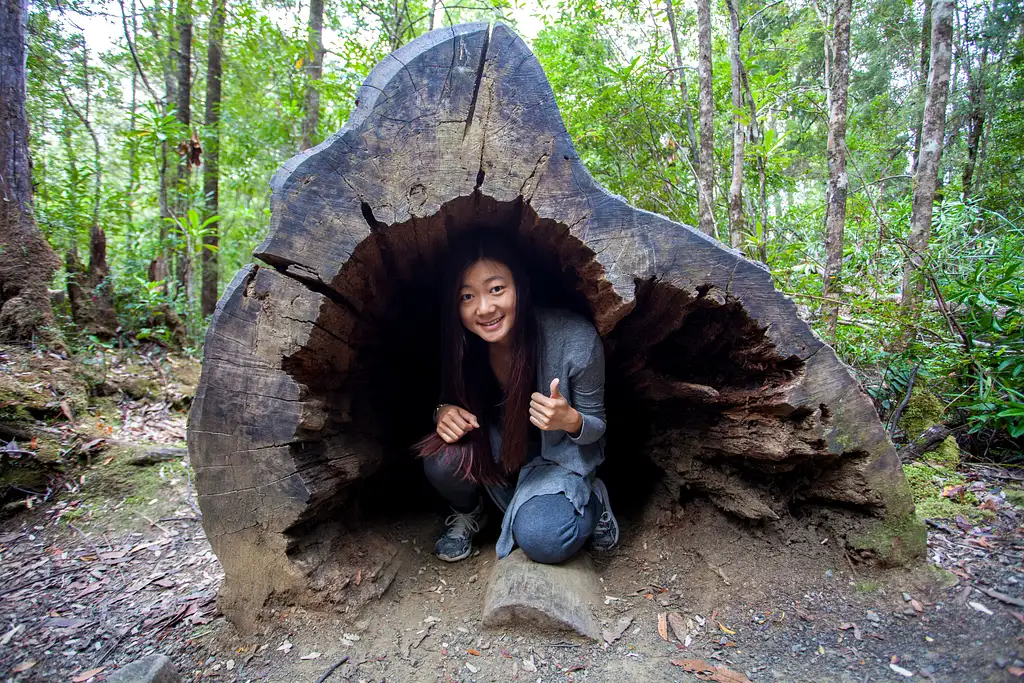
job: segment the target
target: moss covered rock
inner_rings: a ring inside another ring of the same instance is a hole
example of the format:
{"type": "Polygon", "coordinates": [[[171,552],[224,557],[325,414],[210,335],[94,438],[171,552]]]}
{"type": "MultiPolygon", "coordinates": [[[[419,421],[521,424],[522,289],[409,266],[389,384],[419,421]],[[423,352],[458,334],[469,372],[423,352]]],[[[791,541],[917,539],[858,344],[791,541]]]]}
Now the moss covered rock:
{"type": "MultiPolygon", "coordinates": [[[[935,395],[918,386],[913,389],[909,402],[900,418],[899,425],[904,432],[909,443],[930,428],[943,423],[944,405],[935,395]]],[[[954,470],[960,463],[960,450],[955,438],[951,434],[935,449],[924,454],[922,459],[954,470]]]]}
{"type": "Polygon", "coordinates": [[[848,545],[873,559],[883,566],[903,566],[926,555],[926,529],[917,516],[912,513],[902,516],[885,518],[873,523],[860,533],[852,534],[846,539],[848,545]]]}

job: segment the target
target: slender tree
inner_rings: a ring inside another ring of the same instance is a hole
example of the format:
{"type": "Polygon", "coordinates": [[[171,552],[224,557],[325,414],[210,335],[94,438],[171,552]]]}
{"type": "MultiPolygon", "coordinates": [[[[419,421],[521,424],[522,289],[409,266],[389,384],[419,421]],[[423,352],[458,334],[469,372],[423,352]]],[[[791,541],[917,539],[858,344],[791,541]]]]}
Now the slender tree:
{"type": "Polygon", "coordinates": [[[714,130],[713,123],[714,109],[712,61],[711,13],[710,0],[697,0],[698,39],[699,118],[700,141],[698,167],[698,211],[699,229],[706,234],[714,236],[716,232],[713,208],[714,166],[714,130]]]}
{"type": "Polygon", "coordinates": [[[743,122],[744,113],[743,108],[742,73],[743,67],[740,52],[740,26],[737,0],[727,0],[730,22],[730,33],[731,95],[733,126],[733,136],[731,174],[728,199],[729,207],[729,229],[731,246],[738,248],[744,239],[745,225],[742,194],[743,170],[746,131],[743,122]]]}
{"type": "Polygon", "coordinates": [[[922,143],[914,181],[908,255],[904,268],[902,298],[903,306],[910,306],[922,284],[914,279],[914,273],[922,267],[929,243],[931,222],[944,140],[946,108],[949,88],[952,49],[952,26],[953,0],[933,0],[932,15],[931,55],[921,137],[922,143]]]}
{"type": "Polygon", "coordinates": [[[666,0],[666,12],[669,25],[675,61],[676,72],[674,78],[678,79],[680,94],[683,104],[683,116],[685,120],[690,160],[695,173],[698,163],[697,142],[692,113],[689,103],[688,87],[683,66],[675,14],[672,0],[666,0]]]}
{"type": "MultiPolygon", "coordinates": [[[[191,79],[192,59],[191,54],[192,32],[192,0],[178,0],[175,17],[175,21],[178,38],[177,63],[177,82],[175,114],[185,137],[178,145],[177,184],[177,191],[175,195],[174,213],[179,224],[186,220],[186,214],[189,207],[189,188],[192,163],[195,158],[196,147],[191,132],[191,79]]],[[[175,273],[178,286],[188,292],[191,276],[191,265],[187,247],[179,247],[175,260],[175,273]]]]}
{"type": "MultiPolygon", "coordinates": [[[[206,131],[203,173],[203,188],[208,216],[216,216],[219,212],[219,175],[220,119],[222,72],[222,50],[226,9],[226,0],[214,0],[210,21],[207,56],[207,74],[205,108],[205,119],[206,131]]],[[[203,235],[201,308],[203,315],[213,314],[218,296],[219,264],[218,260],[219,236],[218,224],[214,222],[209,227],[209,234],[203,235]]]]}
{"type": "Polygon", "coordinates": [[[926,98],[931,50],[932,20],[932,0],[924,0],[924,6],[921,31],[920,58],[920,64],[918,94],[917,117],[914,140],[914,149],[911,162],[911,174],[916,173],[920,155],[922,132],[924,103],[926,98]]]}
{"type": "Polygon", "coordinates": [[[87,265],[82,264],[78,258],[77,240],[73,239],[65,260],[68,273],[67,288],[73,319],[83,329],[102,338],[110,338],[115,335],[117,324],[111,284],[108,280],[107,241],[100,219],[101,198],[103,182],[103,157],[99,137],[91,119],[92,95],[90,83],[87,46],[83,42],[81,55],[84,102],[80,107],[73,101],[59,73],[54,76],[68,108],[79,120],[91,139],[93,148],[93,196],[90,229],[89,261],[87,265]]]}
{"type": "Polygon", "coordinates": [[[323,0],[310,0],[308,26],[307,71],[307,83],[305,97],[305,116],[302,126],[301,151],[310,148],[317,136],[320,103],[317,85],[322,76],[324,50],[322,40],[324,4],[323,0]]]}
{"type": "Polygon", "coordinates": [[[962,175],[962,197],[965,202],[970,198],[973,193],[974,176],[983,132],[986,120],[985,107],[985,73],[988,57],[988,46],[982,48],[979,67],[967,70],[969,83],[968,98],[969,112],[967,122],[968,127],[967,140],[967,158],[962,175]]]}
{"type": "MultiPolygon", "coordinates": [[[[829,174],[826,192],[826,233],[825,240],[826,260],[823,284],[823,295],[826,299],[839,292],[839,279],[841,275],[844,244],[844,230],[848,188],[846,135],[848,88],[850,73],[850,43],[852,0],[836,0],[833,21],[833,47],[831,85],[831,109],[829,119],[826,158],[829,174]]],[[[826,323],[829,335],[834,336],[838,316],[839,304],[826,301],[825,306],[826,323]]]]}
{"type": "Polygon", "coordinates": [[[26,111],[26,28],[28,13],[27,0],[0,0],[0,340],[38,340],[61,348],[60,335],[56,328],[49,297],[48,284],[61,263],[36,226],[33,208],[31,166],[28,144],[29,129],[26,111]]]}

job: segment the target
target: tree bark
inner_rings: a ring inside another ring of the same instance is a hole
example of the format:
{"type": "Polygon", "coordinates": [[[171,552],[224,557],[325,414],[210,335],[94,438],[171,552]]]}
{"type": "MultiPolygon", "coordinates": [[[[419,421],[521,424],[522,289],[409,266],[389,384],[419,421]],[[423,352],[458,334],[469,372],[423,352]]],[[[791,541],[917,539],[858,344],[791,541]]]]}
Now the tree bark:
{"type": "Polygon", "coordinates": [[[31,163],[28,144],[29,128],[26,110],[26,40],[28,12],[27,0],[0,0],[0,339],[7,341],[39,341],[60,350],[64,346],[51,309],[48,285],[60,263],[36,225],[32,197],[31,163]]]}
{"type": "Polygon", "coordinates": [[[733,248],[738,248],[742,245],[745,234],[745,224],[742,195],[743,173],[743,164],[745,148],[745,129],[742,121],[743,115],[742,75],[743,67],[740,52],[740,27],[737,0],[726,0],[730,17],[730,34],[731,94],[733,126],[733,136],[731,174],[729,190],[729,221],[730,243],[733,248]]]}
{"type": "Polygon", "coordinates": [[[305,150],[313,146],[318,138],[317,132],[319,116],[319,92],[317,88],[318,82],[322,77],[322,63],[324,52],[322,40],[324,4],[323,0],[310,0],[308,23],[308,39],[307,57],[309,61],[307,69],[307,82],[305,98],[305,117],[303,121],[300,150],[305,150]]]}
{"type": "Polygon", "coordinates": [[[946,108],[949,88],[952,48],[952,21],[953,5],[952,0],[932,0],[932,28],[930,65],[922,128],[922,144],[914,182],[910,231],[908,241],[909,253],[904,266],[902,289],[902,304],[907,307],[912,304],[923,285],[914,275],[922,267],[927,252],[940,163],[943,149],[946,108]]]}
{"type": "Polygon", "coordinates": [[[846,166],[847,151],[846,140],[848,87],[850,74],[850,43],[852,0],[836,0],[833,21],[833,42],[832,74],[830,79],[832,92],[826,154],[829,176],[826,191],[826,210],[825,241],[826,261],[823,282],[823,296],[826,300],[824,307],[827,331],[830,338],[834,338],[839,310],[838,298],[841,294],[839,284],[843,265],[844,233],[848,187],[848,178],[846,166]]]}
{"type": "Polygon", "coordinates": [[[505,25],[467,24],[422,36],[380,63],[358,94],[360,105],[344,128],[314,152],[300,153],[273,177],[271,232],[254,254],[263,265],[247,265],[228,286],[209,327],[201,378],[189,422],[189,445],[206,533],[226,572],[219,607],[245,631],[272,593],[310,604],[357,604],[381,594],[394,575],[394,547],[366,517],[368,502],[405,499],[396,486],[422,491],[422,469],[408,457],[409,445],[431,430],[440,366],[440,292],[435,289],[452,240],[475,230],[502,231],[518,240],[545,305],[574,311],[592,321],[605,345],[609,431],[606,477],[626,497],[629,484],[660,489],[705,494],[709,513],[772,522],[761,529],[803,523],[789,516],[790,506],[829,506],[825,519],[841,520],[831,531],[859,556],[891,562],[893,546],[919,555],[925,544],[896,455],[868,397],[830,349],[798,318],[794,302],[773,289],[769,272],[685,225],[632,207],[596,183],[579,158],[538,60],[505,25]],[[868,530],[889,529],[882,540],[868,530]]]}
{"type": "Polygon", "coordinates": [[[982,49],[979,67],[970,71],[969,80],[970,80],[968,102],[970,111],[968,119],[967,152],[968,157],[962,175],[962,199],[966,203],[973,194],[974,177],[981,140],[985,124],[985,72],[988,56],[988,46],[982,49]]]}
{"type": "MultiPolygon", "coordinates": [[[[179,142],[177,151],[178,155],[174,209],[175,219],[181,230],[187,221],[187,212],[190,207],[191,175],[196,146],[192,133],[191,121],[192,17],[192,0],[178,0],[175,21],[178,38],[176,98],[176,117],[185,138],[179,142]]],[[[175,254],[175,274],[176,286],[184,293],[190,307],[193,302],[187,297],[191,288],[192,266],[189,250],[189,240],[182,236],[175,254]]]]}
{"type": "Polygon", "coordinates": [[[700,140],[698,170],[698,212],[699,230],[710,236],[715,236],[716,232],[713,203],[714,194],[714,111],[711,20],[711,9],[710,0],[697,0],[698,39],[699,118],[700,140]]]}
{"type": "Polygon", "coordinates": [[[911,175],[916,174],[918,162],[920,157],[925,101],[927,93],[927,88],[931,50],[932,24],[932,6],[933,0],[923,0],[924,4],[921,33],[919,84],[918,89],[917,124],[915,128],[914,147],[911,163],[911,175]]]}
{"type": "MultiPolygon", "coordinates": [[[[206,130],[203,175],[203,185],[207,217],[217,216],[219,212],[219,160],[220,138],[219,131],[222,79],[222,49],[227,0],[214,0],[210,21],[207,58],[207,77],[205,107],[205,120],[206,130]]],[[[219,222],[214,222],[209,227],[210,233],[203,236],[201,310],[204,316],[213,314],[218,297],[219,263],[217,250],[219,246],[219,222]]]]}
{"type": "Polygon", "coordinates": [[[666,9],[675,60],[676,76],[678,80],[683,107],[683,115],[685,119],[690,161],[695,173],[695,182],[699,182],[696,172],[698,164],[697,139],[694,127],[692,112],[690,108],[687,83],[683,66],[674,9],[672,0],[666,0],[666,9]]]}

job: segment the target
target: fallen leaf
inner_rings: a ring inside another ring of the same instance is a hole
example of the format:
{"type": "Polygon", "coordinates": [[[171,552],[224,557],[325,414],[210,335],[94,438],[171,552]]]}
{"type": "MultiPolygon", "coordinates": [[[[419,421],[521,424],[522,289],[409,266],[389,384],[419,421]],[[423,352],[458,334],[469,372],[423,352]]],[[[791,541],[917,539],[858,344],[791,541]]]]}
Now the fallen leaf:
{"type": "Polygon", "coordinates": [[[292,649],[293,645],[289,641],[285,640],[276,650],[278,651],[282,651],[286,653],[292,649]]]}
{"type": "Polygon", "coordinates": [[[38,661],[29,659],[31,660],[26,660],[18,664],[11,669],[11,673],[20,673],[26,671],[36,665],[38,661]]]}
{"type": "Polygon", "coordinates": [[[1007,672],[1016,677],[1024,677],[1024,667],[1018,667],[1012,666],[1007,668],[1007,672]]]}
{"type": "Polygon", "coordinates": [[[608,644],[612,644],[620,638],[628,627],[633,623],[633,616],[627,616],[619,619],[615,627],[614,628],[603,631],[603,638],[608,644]]]}
{"type": "Polygon", "coordinates": [[[857,624],[852,622],[847,622],[840,625],[839,628],[841,630],[846,630],[853,629],[854,633],[854,637],[857,641],[862,640],[862,634],[857,624]]]}
{"type": "Polygon", "coordinates": [[[974,609],[987,615],[993,615],[994,613],[986,607],[980,603],[973,601],[969,601],[967,604],[974,609]]]}
{"type": "Polygon", "coordinates": [[[105,667],[99,667],[90,669],[76,676],[71,679],[73,683],[83,683],[105,670],[105,667]]]}
{"type": "Polygon", "coordinates": [[[720,622],[718,622],[718,625],[722,632],[723,632],[730,635],[735,635],[736,633],[737,632],[725,626],[720,622]]]}
{"type": "Polygon", "coordinates": [[[474,648],[470,648],[466,650],[467,653],[473,656],[481,656],[481,652],[478,650],[474,648]]]}
{"type": "Polygon", "coordinates": [[[1023,623],[1024,623],[1024,614],[1017,612],[1013,611],[1009,611],[1010,614],[1019,621],[1023,623]]]}
{"type": "Polygon", "coordinates": [[[665,641],[668,641],[668,634],[667,613],[658,613],[658,624],[657,628],[659,636],[665,641]]]}
{"type": "Polygon", "coordinates": [[[675,637],[682,643],[688,633],[682,616],[677,612],[672,612],[667,615],[668,622],[675,637]]]}
{"type": "Polygon", "coordinates": [[[890,663],[889,668],[896,673],[902,676],[907,677],[913,677],[913,672],[906,669],[894,663],[890,663]]]}
{"type": "Polygon", "coordinates": [[[355,576],[354,581],[355,586],[359,587],[362,581],[362,568],[358,569],[355,576]]]}
{"type": "Polygon", "coordinates": [[[479,668],[468,662],[465,662],[465,665],[467,669],[468,669],[470,673],[475,674],[479,672],[479,668]]]}
{"type": "Polygon", "coordinates": [[[533,673],[537,671],[536,665],[534,661],[533,654],[527,659],[523,659],[523,669],[528,672],[533,673]]]}
{"type": "MultiPolygon", "coordinates": [[[[61,411],[69,421],[74,422],[74,416],[70,404],[65,400],[61,400],[59,406],[60,404],[61,411]]],[[[79,679],[72,679],[76,681],[79,679]]],[[[86,679],[80,679],[83,680],[88,680],[86,679]]]]}
{"type": "Polygon", "coordinates": [[[731,670],[726,667],[712,665],[703,660],[697,660],[689,659],[687,660],[671,660],[671,664],[682,668],[686,671],[697,674],[702,678],[720,683],[753,683],[745,675],[731,670]]]}
{"type": "Polygon", "coordinates": [[[911,599],[910,603],[913,609],[918,613],[923,613],[924,609],[922,603],[916,599],[911,599]]]}
{"type": "Polygon", "coordinates": [[[302,660],[313,660],[321,657],[321,653],[315,651],[301,657],[299,658],[302,660]]]}

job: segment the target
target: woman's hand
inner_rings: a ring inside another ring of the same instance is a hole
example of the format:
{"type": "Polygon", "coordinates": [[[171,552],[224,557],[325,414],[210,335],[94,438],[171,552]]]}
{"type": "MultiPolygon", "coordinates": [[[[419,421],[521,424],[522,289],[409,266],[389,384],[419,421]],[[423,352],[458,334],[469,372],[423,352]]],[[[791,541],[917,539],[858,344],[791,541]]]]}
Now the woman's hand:
{"type": "Polygon", "coordinates": [[[468,411],[454,405],[445,405],[439,409],[436,430],[437,434],[447,443],[456,443],[468,432],[480,426],[476,417],[468,411]]]}
{"type": "Polygon", "coordinates": [[[533,424],[543,431],[563,430],[571,434],[576,434],[580,432],[583,422],[582,415],[571,406],[558,390],[559,378],[554,378],[551,383],[550,388],[551,397],[547,397],[538,392],[532,393],[530,407],[530,419],[533,424]]]}

